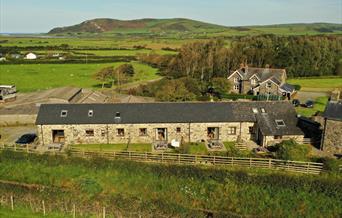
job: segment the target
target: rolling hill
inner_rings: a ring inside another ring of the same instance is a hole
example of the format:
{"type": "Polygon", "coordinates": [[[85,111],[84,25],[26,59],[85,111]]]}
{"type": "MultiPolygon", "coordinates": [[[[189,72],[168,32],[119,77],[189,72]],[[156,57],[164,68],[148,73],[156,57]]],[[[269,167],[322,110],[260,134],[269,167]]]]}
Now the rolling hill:
{"type": "Polygon", "coordinates": [[[144,33],[151,32],[149,33],[172,32],[188,32],[207,31],[211,32],[216,31],[222,31],[228,28],[223,26],[212,24],[202,22],[188,19],[181,18],[167,19],[151,19],[127,20],[120,20],[104,18],[96,19],[85,21],[79,24],[71,26],[65,27],[61,27],[55,28],[49,31],[49,34],[68,33],[66,32],[73,33],[78,32],[99,33],[112,32],[114,33],[119,31],[122,32],[139,32],[144,33]]]}
{"type": "Polygon", "coordinates": [[[256,26],[244,26],[230,27],[202,22],[194,20],[182,18],[164,19],[154,19],[150,18],[133,20],[121,20],[104,18],[85,21],[79,24],[71,26],[54,28],[48,32],[48,34],[59,35],[95,36],[119,36],[124,35],[147,36],[177,37],[198,38],[226,36],[256,35],[265,34],[294,35],[306,35],[329,34],[342,34],[342,24],[322,23],[308,23],[287,24],[256,26]]]}

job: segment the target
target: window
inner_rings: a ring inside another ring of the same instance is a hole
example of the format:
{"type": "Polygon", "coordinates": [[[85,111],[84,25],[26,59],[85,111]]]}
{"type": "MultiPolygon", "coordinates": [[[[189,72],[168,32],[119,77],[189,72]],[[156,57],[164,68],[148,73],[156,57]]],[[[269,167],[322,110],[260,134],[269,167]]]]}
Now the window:
{"type": "Polygon", "coordinates": [[[282,136],[274,136],[274,139],[282,139],[282,136]]]}
{"type": "Polygon", "coordinates": [[[261,108],[261,112],[263,113],[267,113],[266,112],[264,108],[261,108]]]}
{"type": "Polygon", "coordinates": [[[228,132],[229,135],[236,135],[236,127],[229,127],[228,132]]]}
{"type": "Polygon", "coordinates": [[[139,131],[139,136],[146,136],[147,134],[147,129],[145,128],[140,128],[139,131]]]}
{"type": "Polygon", "coordinates": [[[234,89],[237,90],[239,90],[240,86],[238,85],[234,85],[234,89]]]}
{"type": "Polygon", "coordinates": [[[181,133],[181,128],[179,127],[177,127],[176,130],[177,133],[181,133]]]}
{"type": "Polygon", "coordinates": [[[234,83],[237,83],[241,80],[237,77],[234,78],[234,83]]]}
{"type": "Polygon", "coordinates": [[[253,78],[251,81],[251,83],[254,87],[256,84],[256,79],[253,78]]]}
{"type": "Polygon", "coordinates": [[[124,136],[125,134],[124,129],[122,128],[118,128],[117,131],[117,136],[124,136]]]}
{"type": "Polygon", "coordinates": [[[271,82],[267,82],[267,88],[271,88],[272,87],[272,83],[271,82]]]}
{"type": "Polygon", "coordinates": [[[256,114],[258,113],[258,109],[256,108],[252,108],[253,113],[256,114]]]}
{"type": "Polygon", "coordinates": [[[89,110],[88,113],[88,117],[93,117],[93,110],[89,110]]]}
{"type": "Polygon", "coordinates": [[[118,118],[120,118],[120,112],[116,112],[116,113],[115,117],[118,118]]]}
{"type": "Polygon", "coordinates": [[[94,136],[94,130],[93,129],[89,129],[84,132],[86,132],[86,136],[89,137],[94,136]]]}
{"type": "Polygon", "coordinates": [[[63,117],[67,117],[67,112],[69,111],[65,110],[62,110],[60,116],[63,117]]]}
{"type": "Polygon", "coordinates": [[[276,123],[278,127],[284,127],[285,125],[284,121],[282,120],[275,120],[276,123]]]}
{"type": "Polygon", "coordinates": [[[252,134],[254,133],[254,129],[253,126],[250,126],[249,129],[249,133],[252,134]]]}
{"type": "Polygon", "coordinates": [[[102,129],[101,131],[101,135],[103,138],[106,134],[106,131],[102,129]]]}

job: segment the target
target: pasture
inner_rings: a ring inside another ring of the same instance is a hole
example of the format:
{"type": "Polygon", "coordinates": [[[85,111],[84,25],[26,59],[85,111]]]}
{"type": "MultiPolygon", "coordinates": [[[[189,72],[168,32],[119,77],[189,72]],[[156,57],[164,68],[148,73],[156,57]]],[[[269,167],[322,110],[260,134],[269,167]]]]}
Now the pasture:
{"type": "Polygon", "coordinates": [[[302,91],[322,92],[327,92],[331,91],[336,88],[342,88],[342,77],[337,77],[332,76],[330,77],[315,77],[301,78],[297,78],[289,79],[287,82],[293,85],[300,85],[302,91]]]}
{"type": "Polygon", "coordinates": [[[142,214],[159,214],[159,216],[178,216],[200,217],[206,211],[213,211],[217,217],[225,217],[233,215],[240,217],[251,216],[272,217],[337,217],[341,212],[341,179],[324,175],[309,176],[286,173],[265,171],[260,169],[249,170],[221,168],[213,169],[206,167],[170,165],[163,165],[148,163],[141,163],[119,160],[111,161],[99,158],[89,160],[45,155],[41,156],[33,154],[29,155],[10,152],[0,152],[0,179],[30,184],[43,185],[49,187],[39,192],[32,190],[24,191],[12,185],[9,192],[8,186],[0,185],[0,194],[12,193],[22,196],[17,200],[26,199],[44,199],[47,205],[51,204],[64,205],[66,200],[77,203],[78,209],[81,205],[90,212],[98,211],[96,206],[106,206],[109,212],[110,208],[126,212],[134,212],[138,211],[142,214]]]}
{"type": "MultiPolygon", "coordinates": [[[[117,67],[125,62],[115,62],[117,63],[95,64],[27,64],[5,65],[0,65],[0,84],[15,84],[19,92],[28,92],[48,89],[66,86],[74,86],[84,88],[95,88],[100,87],[100,81],[96,81],[92,76],[99,70],[105,67],[112,66],[117,67]]],[[[132,82],[153,80],[159,78],[157,74],[157,69],[151,67],[147,65],[136,62],[131,62],[135,70],[135,74],[132,79],[132,82]]]]}

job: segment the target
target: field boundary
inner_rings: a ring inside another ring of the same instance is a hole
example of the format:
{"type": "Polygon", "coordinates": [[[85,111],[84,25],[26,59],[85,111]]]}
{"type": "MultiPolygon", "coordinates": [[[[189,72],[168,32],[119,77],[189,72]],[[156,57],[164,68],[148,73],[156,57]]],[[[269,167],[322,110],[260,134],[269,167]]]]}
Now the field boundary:
{"type": "MultiPolygon", "coordinates": [[[[76,157],[88,159],[89,158],[98,158],[98,157],[112,160],[116,160],[118,159],[135,161],[140,162],[149,162],[167,164],[192,165],[223,166],[256,168],[287,171],[306,174],[320,174],[323,170],[323,163],[309,162],[295,161],[275,159],[258,158],[238,157],[213,156],[209,155],[197,155],[187,154],[165,153],[140,152],[128,151],[122,151],[100,152],[71,148],[65,153],[53,151],[44,152],[50,154],[63,155],[69,155],[72,157],[76,157]]],[[[2,147],[0,150],[10,150],[29,153],[43,154],[45,153],[26,148],[6,147],[2,147]]]]}

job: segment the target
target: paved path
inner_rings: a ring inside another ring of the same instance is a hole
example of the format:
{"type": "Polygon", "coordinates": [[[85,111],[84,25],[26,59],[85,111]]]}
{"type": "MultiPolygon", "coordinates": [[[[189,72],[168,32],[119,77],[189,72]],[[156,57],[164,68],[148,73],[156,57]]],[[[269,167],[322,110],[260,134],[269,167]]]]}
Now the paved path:
{"type": "Polygon", "coordinates": [[[297,95],[297,99],[298,99],[302,102],[304,102],[308,100],[314,100],[319,97],[329,96],[331,94],[327,92],[316,92],[302,91],[298,91],[297,95]]]}

